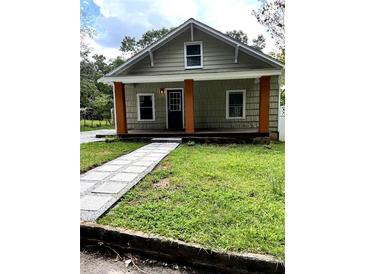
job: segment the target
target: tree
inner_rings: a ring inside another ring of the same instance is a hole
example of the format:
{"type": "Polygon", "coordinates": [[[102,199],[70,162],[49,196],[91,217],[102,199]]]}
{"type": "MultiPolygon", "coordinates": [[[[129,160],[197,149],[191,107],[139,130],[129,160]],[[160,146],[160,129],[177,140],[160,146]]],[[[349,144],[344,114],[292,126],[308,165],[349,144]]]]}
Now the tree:
{"type": "Polygon", "coordinates": [[[87,79],[91,80],[95,79],[96,74],[94,64],[86,57],[87,58],[82,58],[80,61],[80,79],[87,79]]]}
{"type": "Polygon", "coordinates": [[[99,78],[124,62],[124,61],[120,56],[115,59],[107,62],[105,56],[100,54],[94,54],[91,59],[89,56],[92,50],[86,42],[86,38],[92,38],[95,34],[95,30],[93,27],[93,19],[89,10],[89,5],[85,0],[80,3],[80,108],[89,108],[86,112],[90,114],[90,118],[97,118],[96,117],[104,119],[110,116],[110,109],[113,105],[112,96],[112,86],[96,82],[99,78]]]}
{"type": "Polygon", "coordinates": [[[120,50],[125,53],[134,53],[138,51],[138,48],[136,40],[134,37],[126,36],[125,36],[122,41],[121,43],[120,50]]]}
{"type": "Polygon", "coordinates": [[[245,33],[241,30],[233,30],[231,31],[227,31],[226,34],[232,38],[242,43],[247,44],[248,42],[248,38],[246,33],[245,33]]]}
{"type": "Polygon", "coordinates": [[[120,50],[125,53],[129,54],[133,54],[148,46],[154,42],[162,37],[170,31],[174,29],[175,28],[162,28],[160,29],[153,29],[148,31],[143,34],[141,38],[137,42],[136,38],[129,36],[125,36],[122,41],[121,43],[120,50]]]}
{"type": "Polygon", "coordinates": [[[266,44],[266,41],[263,35],[261,34],[257,36],[258,37],[252,40],[252,44],[251,46],[256,49],[261,51],[265,48],[266,44]]]}
{"type": "MultiPolygon", "coordinates": [[[[280,78],[280,106],[286,105],[285,104],[285,73],[283,73],[280,78]]],[[[271,52],[270,55],[282,63],[285,64],[285,51],[281,51],[283,52],[271,52]]]]}
{"type": "Polygon", "coordinates": [[[126,61],[122,59],[122,58],[118,56],[118,57],[115,58],[111,60],[108,66],[108,70],[111,71],[123,64],[126,61]]]}
{"type": "Polygon", "coordinates": [[[89,7],[87,2],[83,1],[84,2],[80,2],[80,57],[80,79],[93,79],[95,76],[95,71],[93,65],[88,58],[91,51],[91,49],[85,40],[87,37],[92,38],[95,33],[94,27],[91,27],[92,23],[92,19],[89,12],[89,7]]]}
{"type": "MultiPolygon", "coordinates": [[[[284,20],[285,14],[285,0],[259,0],[261,3],[261,7],[251,13],[255,16],[259,23],[266,27],[271,36],[274,40],[277,47],[278,51],[270,54],[280,62],[285,63],[285,24],[284,20]]],[[[280,95],[281,99],[280,105],[285,105],[285,88],[284,90],[285,82],[285,73],[280,77],[281,81],[280,85],[281,87],[280,95]]]]}
{"type": "Polygon", "coordinates": [[[95,84],[94,80],[86,79],[81,79],[80,82],[80,107],[84,108],[85,107],[92,107],[92,103],[96,97],[99,93],[99,92],[95,84]]]}
{"type": "Polygon", "coordinates": [[[259,0],[261,3],[261,7],[256,10],[253,10],[253,15],[255,16],[259,23],[266,27],[271,36],[274,40],[276,45],[280,51],[285,52],[285,25],[284,21],[285,9],[285,0],[259,0]]]}
{"type": "MultiPolygon", "coordinates": [[[[234,30],[226,32],[226,36],[227,35],[241,43],[249,45],[248,44],[248,37],[246,33],[245,33],[241,30],[234,30]]],[[[250,46],[251,46],[260,51],[265,48],[266,44],[266,41],[263,35],[259,34],[256,39],[253,39],[250,46]]]]}
{"type": "Polygon", "coordinates": [[[89,7],[87,2],[86,1],[82,1],[81,3],[80,1],[80,58],[84,60],[87,59],[88,55],[89,54],[91,50],[85,40],[88,37],[92,38],[95,34],[95,30],[92,26],[93,19],[92,18],[89,11],[89,7]]]}
{"type": "Polygon", "coordinates": [[[286,64],[285,63],[285,51],[283,52],[271,52],[270,55],[282,63],[286,64]]]}
{"type": "Polygon", "coordinates": [[[96,73],[98,74],[97,77],[98,79],[100,74],[100,76],[101,76],[107,73],[109,69],[108,66],[108,64],[106,62],[106,58],[104,55],[100,54],[95,54],[92,56],[94,68],[96,73]]]}
{"type": "Polygon", "coordinates": [[[146,32],[142,35],[142,37],[137,43],[142,49],[148,46],[154,42],[162,37],[174,28],[169,28],[171,29],[166,28],[163,28],[155,30],[153,29],[146,32]]]}
{"type": "Polygon", "coordinates": [[[95,98],[92,104],[93,109],[95,113],[95,115],[99,120],[110,119],[110,110],[112,107],[112,102],[111,97],[110,95],[102,94],[98,94],[95,98]]]}

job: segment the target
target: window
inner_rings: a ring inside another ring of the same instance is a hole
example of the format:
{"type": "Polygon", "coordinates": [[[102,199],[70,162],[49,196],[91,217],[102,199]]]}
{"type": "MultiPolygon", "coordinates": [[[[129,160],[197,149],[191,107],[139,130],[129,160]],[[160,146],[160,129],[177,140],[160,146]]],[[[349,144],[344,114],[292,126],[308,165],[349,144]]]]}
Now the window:
{"type": "Polygon", "coordinates": [[[245,111],[246,95],[246,91],[244,90],[227,90],[226,93],[226,118],[229,119],[244,119],[245,117],[245,111]]]}
{"type": "Polygon", "coordinates": [[[202,46],[202,42],[186,42],[185,45],[184,51],[185,55],[185,68],[189,69],[196,68],[202,68],[203,66],[203,59],[202,46]]]}
{"type": "Polygon", "coordinates": [[[181,111],[181,93],[180,91],[174,92],[170,91],[169,94],[169,111],[181,111]]]}
{"type": "Polygon", "coordinates": [[[155,113],[154,108],[155,110],[154,94],[150,94],[140,93],[137,96],[138,117],[138,121],[153,121],[155,118],[155,113]]]}

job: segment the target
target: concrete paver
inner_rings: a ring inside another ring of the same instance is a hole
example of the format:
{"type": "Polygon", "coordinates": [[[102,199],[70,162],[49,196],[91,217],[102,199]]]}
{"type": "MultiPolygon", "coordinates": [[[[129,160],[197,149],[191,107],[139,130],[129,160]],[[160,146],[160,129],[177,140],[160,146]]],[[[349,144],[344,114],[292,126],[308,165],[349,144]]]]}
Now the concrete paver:
{"type": "Polygon", "coordinates": [[[110,175],[112,173],[102,172],[98,172],[93,170],[88,172],[80,178],[84,179],[82,180],[94,180],[99,181],[97,180],[102,180],[110,175]]]}
{"type": "Polygon", "coordinates": [[[113,197],[109,196],[95,196],[87,195],[81,198],[81,202],[80,209],[85,210],[94,210],[94,211],[99,209],[107,202],[113,197]]]}
{"type": "Polygon", "coordinates": [[[134,179],[138,177],[138,173],[130,173],[120,172],[122,173],[118,173],[109,179],[112,181],[117,181],[128,182],[132,182],[134,179]]]}
{"type": "Polygon", "coordinates": [[[135,166],[143,166],[147,167],[151,165],[154,161],[152,160],[147,161],[149,160],[142,160],[144,159],[140,160],[134,163],[135,166]]]}
{"type": "Polygon", "coordinates": [[[116,159],[118,160],[114,160],[108,163],[110,165],[126,165],[130,163],[131,161],[132,160],[116,159]]]}
{"type": "Polygon", "coordinates": [[[83,221],[94,221],[98,218],[146,175],[167,155],[179,145],[179,143],[172,143],[164,142],[162,143],[152,143],[142,147],[128,154],[124,155],[101,166],[91,170],[80,176],[80,219],[83,221]]]}
{"type": "Polygon", "coordinates": [[[125,169],[125,172],[139,173],[144,171],[147,168],[143,166],[136,166],[132,165],[134,166],[130,166],[125,169]]]}
{"type": "Polygon", "coordinates": [[[95,183],[86,182],[82,182],[81,180],[80,185],[80,193],[81,193],[87,190],[95,185],[95,183]]]}
{"type": "Polygon", "coordinates": [[[120,192],[122,189],[126,187],[127,183],[117,183],[108,182],[104,183],[92,191],[94,193],[110,193],[108,194],[116,193],[120,192]]]}
{"type": "Polygon", "coordinates": [[[121,166],[119,165],[114,165],[104,164],[106,165],[102,165],[101,167],[96,168],[96,171],[100,171],[111,172],[115,171],[121,168],[121,166]]]}

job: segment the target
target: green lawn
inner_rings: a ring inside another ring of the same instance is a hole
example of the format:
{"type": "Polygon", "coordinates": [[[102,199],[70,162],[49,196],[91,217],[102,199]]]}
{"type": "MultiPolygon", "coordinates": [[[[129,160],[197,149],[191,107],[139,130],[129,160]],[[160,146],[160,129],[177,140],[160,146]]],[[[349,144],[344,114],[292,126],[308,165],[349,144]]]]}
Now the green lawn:
{"type": "Polygon", "coordinates": [[[216,250],[241,251],[270,254],[283,260],[284,254],[284,185],[284,144],[274,144],[269,147],[249,145],[198,145],[192,146],[182,145],[165,158],[158,167],[133,189],[128,192],[112,210],[98,221],[102,224],[142,231],[167,237],[200,244],[206,247],[216,250]]]}
{"type": "Polygon", "coordinates": [[[106,162],[114,159],[124,154],[126,154],[146,144],[145,143],[139,142],[126,142],[117,141],[109,143],[103,142],[97,142],[80,144],[80,173],[86,172],[86,171],[102,164],[106,162]]]}
{"type": "Polygon", "coordinates": [[[115,127],[106,121],[98,121],[84,120],[80,120],[80,131],[88,131],[102,129],[114,129],[115,127]]]}

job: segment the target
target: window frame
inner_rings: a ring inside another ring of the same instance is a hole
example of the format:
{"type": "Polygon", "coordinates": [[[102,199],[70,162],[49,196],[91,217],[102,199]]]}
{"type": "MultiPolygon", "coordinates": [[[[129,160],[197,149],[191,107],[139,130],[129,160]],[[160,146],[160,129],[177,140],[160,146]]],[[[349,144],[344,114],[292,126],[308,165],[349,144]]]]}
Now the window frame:
{"type": "Polygon", "coordinates": [[[155,97],[154,93],[137,93],[137,111],[138,115],[137,120],[141,122],[155,121],[155,97]],[[140,106],[140,96],[151,96],[152,98],[152,119],[141,119],[140,106]]]}
{"type": "Polygon", "coordinates": [[[242,120],[246,119],[246,91],[245,89],[242,89],[238,90],[226,90],[226,119],[235,119],[242,120]],[[241,92],[243,96],[243,97],[242,116],[232,117],[229,116],[229,94],[232,93],[239,93],[237,92],[241,92]]]}
{"type": "Polygon", "coordinates": [[[184,59],[185,69],[194,69],[203,68],[203,45],[202,41],[194,41],[192,42],[185,42],[184,45],[184,59]],[[199,56],[199,55],[191,55],[187,56],[187,46],[189,46],[190,45],[200,45],[200,59],[201,63],[199,66],[188,66],[187,63],[187,57],[199,56]]]}

